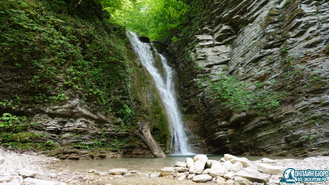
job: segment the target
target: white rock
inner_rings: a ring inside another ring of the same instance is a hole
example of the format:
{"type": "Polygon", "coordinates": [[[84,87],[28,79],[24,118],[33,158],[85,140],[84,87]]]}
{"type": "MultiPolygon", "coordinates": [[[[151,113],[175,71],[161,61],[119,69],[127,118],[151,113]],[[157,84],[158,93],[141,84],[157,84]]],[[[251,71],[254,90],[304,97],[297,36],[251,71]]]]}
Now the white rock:
{"type": "Polygon", "coordinates": [[[192,166],[193,166],[194,162],[195,161],[191,158],[187,158],[186,157],[185,162],[188,168],[192,166]]]}
{"type": "Polygon", "coordinates": [[[222,176],[229,171],[219,162],[215,161],[216,162],[212,162],[212,166],[210,170],[209,174],[214,177],[221,176],[222,176]]]}
{"type": "Polygon", "coordinates": [[[226,182],[225,179],[219,176],[216,178],[216,183],[221,184],[225,183],[226,182]]]}
{"type": "Polygon", "coordinates": [[[238,162],[236,162],[233,164],[231,169],[233,170],[231,171],[237,172],[243,170],[243,166],[242,163],[237,161],[238,162]]]}
{"type": "Polygon", "coordinates": [[[101,176],[108,176],[109,174],[109,172],[99,172],[98,174],[101,176]]]}
{"type": "Polygon", "coordinates": [[[178,162],[174,165],[177,167],[187,167],[187,164],[184,162],[178,162]]]}
{"type": "Polygon", "coordinates": [[[186,176],[185,172],[183,175],[178,178],[178,180],[181,180],[179,181],[186,179],[187,174],[186,176]]]}
{"type": "Polygon", "coordinates": [[[264,176],[260,176],[260,174],[258,175],[253,175],[243,171],[242,171],[235,173],[235,185],[236,183],[236,177],[240,177],[250,180],[248,181],[263,183],[267,184],[268,180],[268,178],[264,176]]]}
{"type": "Polygon", "coordinates": [[[205,165],[208,159],[206,155],[196,155],[194,158],[195,164],[194,162],[193,169],[193,173],[197,174],[201,174],[203,171],[205,167],[205,165]]]}
{"type": "Polygon", "coordinates": [[[170,175],[175,171],[173,167],[163,167],[165,168],[161,169],[161,174],[162,176],[166,176],[170,175]]]}
{"type": "Polygon", "coordinates": [[[234,179],[234,175],[235,177],[234,172],[229,172],[225,174],[224,177],[224,178],[229,179],[234,179]]]}
{"type": "Polygon", "coordinates": [[[224,184],[227,185],[235,185],[235,181],[233,180],[226,180],[228,181],[224,184]]]}
{"type": "Polygon", "coordinates": [[[207,168],[211,168],[212,164],[213,161],[217,161],[215,160],[207,160],[206,165],[207,168]]]}
{"type": "MultiPolygon", "coordinates": [[[[97,173],[97,170],[91,169],[87,172],[90,173],[97,173]]],[[[60,175],[60,174],[59,173],[59,175],[60,175]]]]}
{"type": "Polygon", "coordinates": [[[160,177],[161,173],[159,172],[153,172],[150,174],[150,178],[153,178],[160,177]]]}
{"type": "Polygon", "coordinates": [[[197,175],[194,174],[189,174],[187,177],[187,179],[191,179],[195,176],[197,175]]]}
{"type": "Polygon", "coordinates": [[[201,175],[197,175],[193,177],[193,181],[196,182],[204,182],[209,181],[213,179],[213,177],[207,174],[203,174],[201,175]]]}
{"type": "Polygon", "coordinates": [[[23,182],[24,184],[33,185],[64,185],[67,183],[52,181],[48,181],[37,179],[30,178],[26,178],[26,180],[25,178],[23,182]]]}
{"type": "Polygon", "coordinates": [[[127,169],[121,168],[118,168],[114,169],[110,169],[109,172],[110,175],[124,175],[129,171],[127,169]]]}
{"type": "Polygon", "coordinates": [[[252,183],[248,180],[242,177],[235,177],[235,185],[251,185],[252,183]]]}
{"type": "Polygon", "coordinates": [[[237,162],[238,161],[242,163],[243,165],[243,167],[249,167],[250,161],[246,158],[239,158],[235,156],[229,154],[225,154],[224,156],[226,160],[232,161],[230,162],[233,163],[233,164],[237,162]]]}
{"type": "Polygon", "coordinates": [[[232,168],[233,164],[229,161],[225,161],[223,164],[223,166],[225,166],[228,170],[232,170],[232,168]]]}
{"type": "Polygon", "coordinates": [[[194,161],[196,162],[198,160],[202,160],[206,162],[208,159],[209,158],[205,155],[198,155],[194,156],[194,161]]]}
{"type": "Polygon", "coordinates": [[[274,166],[267,164],[257,164],[257,170],[264,173],[275,175],[279,175],[283,174],[284,171],[282,167],[274,166]]]}
{"type": "Polygon", "coordinates": [[[115,180],[116,179],[124,178],[124,176],[120,175],[114,175],[112,176],[115,180]]]}
{"type": "Polygon", "coordinates": [[[225,158],[221,158],[220,161],[221,162],[225,162],[227,160],[225,158]]]}
{"type": "Polygon", "coordinates": [[[31,177],[33,177],[37,175],[37,173],[33,171],[22,169],[23,170],[19,170],[18,173],[18,174],[24,178],[31,177]]]}
{"type": "Polygon", "coordinates": [[[205,169],[202,173],[203,174],[209,174],[209,173],[211,169],[207,168],[209,169],[205,169]]]}
{"type": "Polygon", "coordinates": [[[188,168],[184,167],[174,167],[175,170],[179,172],[188,172],[189,171],[188,168]]]}

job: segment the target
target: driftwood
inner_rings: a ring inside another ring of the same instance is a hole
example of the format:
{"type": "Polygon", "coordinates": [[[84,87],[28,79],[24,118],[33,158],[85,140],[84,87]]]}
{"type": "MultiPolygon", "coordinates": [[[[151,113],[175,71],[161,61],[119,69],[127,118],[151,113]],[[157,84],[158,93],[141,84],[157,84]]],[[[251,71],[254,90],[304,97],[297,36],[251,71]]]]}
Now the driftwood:
{"type": "Polygon", "coordinates": [[[135,130],[134,133],[143,140],[150,150],[154,156],[154,157],[159,158],[165,158],[167,157],[163,150],[162,150],[153,137],[150,132],[150,130],[148,126],[148,123],[144,122],[138,122],[139,128],[140,129],[135,130]]]}

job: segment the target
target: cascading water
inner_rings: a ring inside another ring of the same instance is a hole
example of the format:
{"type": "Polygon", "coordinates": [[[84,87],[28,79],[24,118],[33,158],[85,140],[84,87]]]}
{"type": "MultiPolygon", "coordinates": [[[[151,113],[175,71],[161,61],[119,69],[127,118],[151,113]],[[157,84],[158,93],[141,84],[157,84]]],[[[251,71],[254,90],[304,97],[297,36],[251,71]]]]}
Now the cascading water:
{"type": "Polygon", "coordinates": [[[156,53],[161,59],[163,70],[164,78],[159,71],[155,66],[155,61],[150,47],[148,44],[141,42],[136,34],[132,32],[127,32],[127,35],[134,49],[143,65],[144,65],[154,79],[156,87],[158,90],[163,103],[165,107],[170,124],[170,128],[172,135],[171,151],[174,151],[174,154],[181,154],[185,155],[190,154],[187,143],[187,138],[183,126],[183,122],[181,117],[181,113],[179,112],[177,103],[176,96],[173,79],[173,71],[170,66],[167,65],[167,61],[165,57],[160,54],[156,52],[156,53]]]}

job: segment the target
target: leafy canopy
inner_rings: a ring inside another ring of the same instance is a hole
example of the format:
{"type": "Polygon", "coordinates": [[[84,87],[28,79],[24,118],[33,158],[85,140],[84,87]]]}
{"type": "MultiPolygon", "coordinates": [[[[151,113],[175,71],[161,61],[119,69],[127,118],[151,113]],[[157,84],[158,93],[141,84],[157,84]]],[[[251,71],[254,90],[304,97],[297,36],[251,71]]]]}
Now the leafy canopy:
{"type": "Polygon", "coordinates": [[[139,0],[135,1],[127,0],[99,0],[102,2],[104,9],[110,12],[111,16],[111,20],[119,24],[125,26],[129,30],[133,31],[140,35],[144,35],[149,36],[151,40],[163,40],[170,34],[171,30],[178,27],[181,22],[185,19],[184,15],[189,11],[189,6],[185,4],[182,0],[139,0]]]}

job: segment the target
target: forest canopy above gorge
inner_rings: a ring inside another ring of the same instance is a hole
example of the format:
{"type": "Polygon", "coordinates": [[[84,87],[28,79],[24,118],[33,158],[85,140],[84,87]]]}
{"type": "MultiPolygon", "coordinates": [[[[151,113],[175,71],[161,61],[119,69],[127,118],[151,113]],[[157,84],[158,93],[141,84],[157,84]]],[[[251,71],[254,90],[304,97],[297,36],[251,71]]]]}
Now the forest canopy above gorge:
{"type": "Polygon", "coordinates": [[[182,0],[100,0],[105,10],[107,10],[111,15],[110,20],[124,26],[129,30],[133,31],[140,35],[149,36],[151,40],[157,40],[161,41],[165,39],[170,33],[172,29],[176,28],[186,19],[185,15],[191,8],[182,0]]]}

